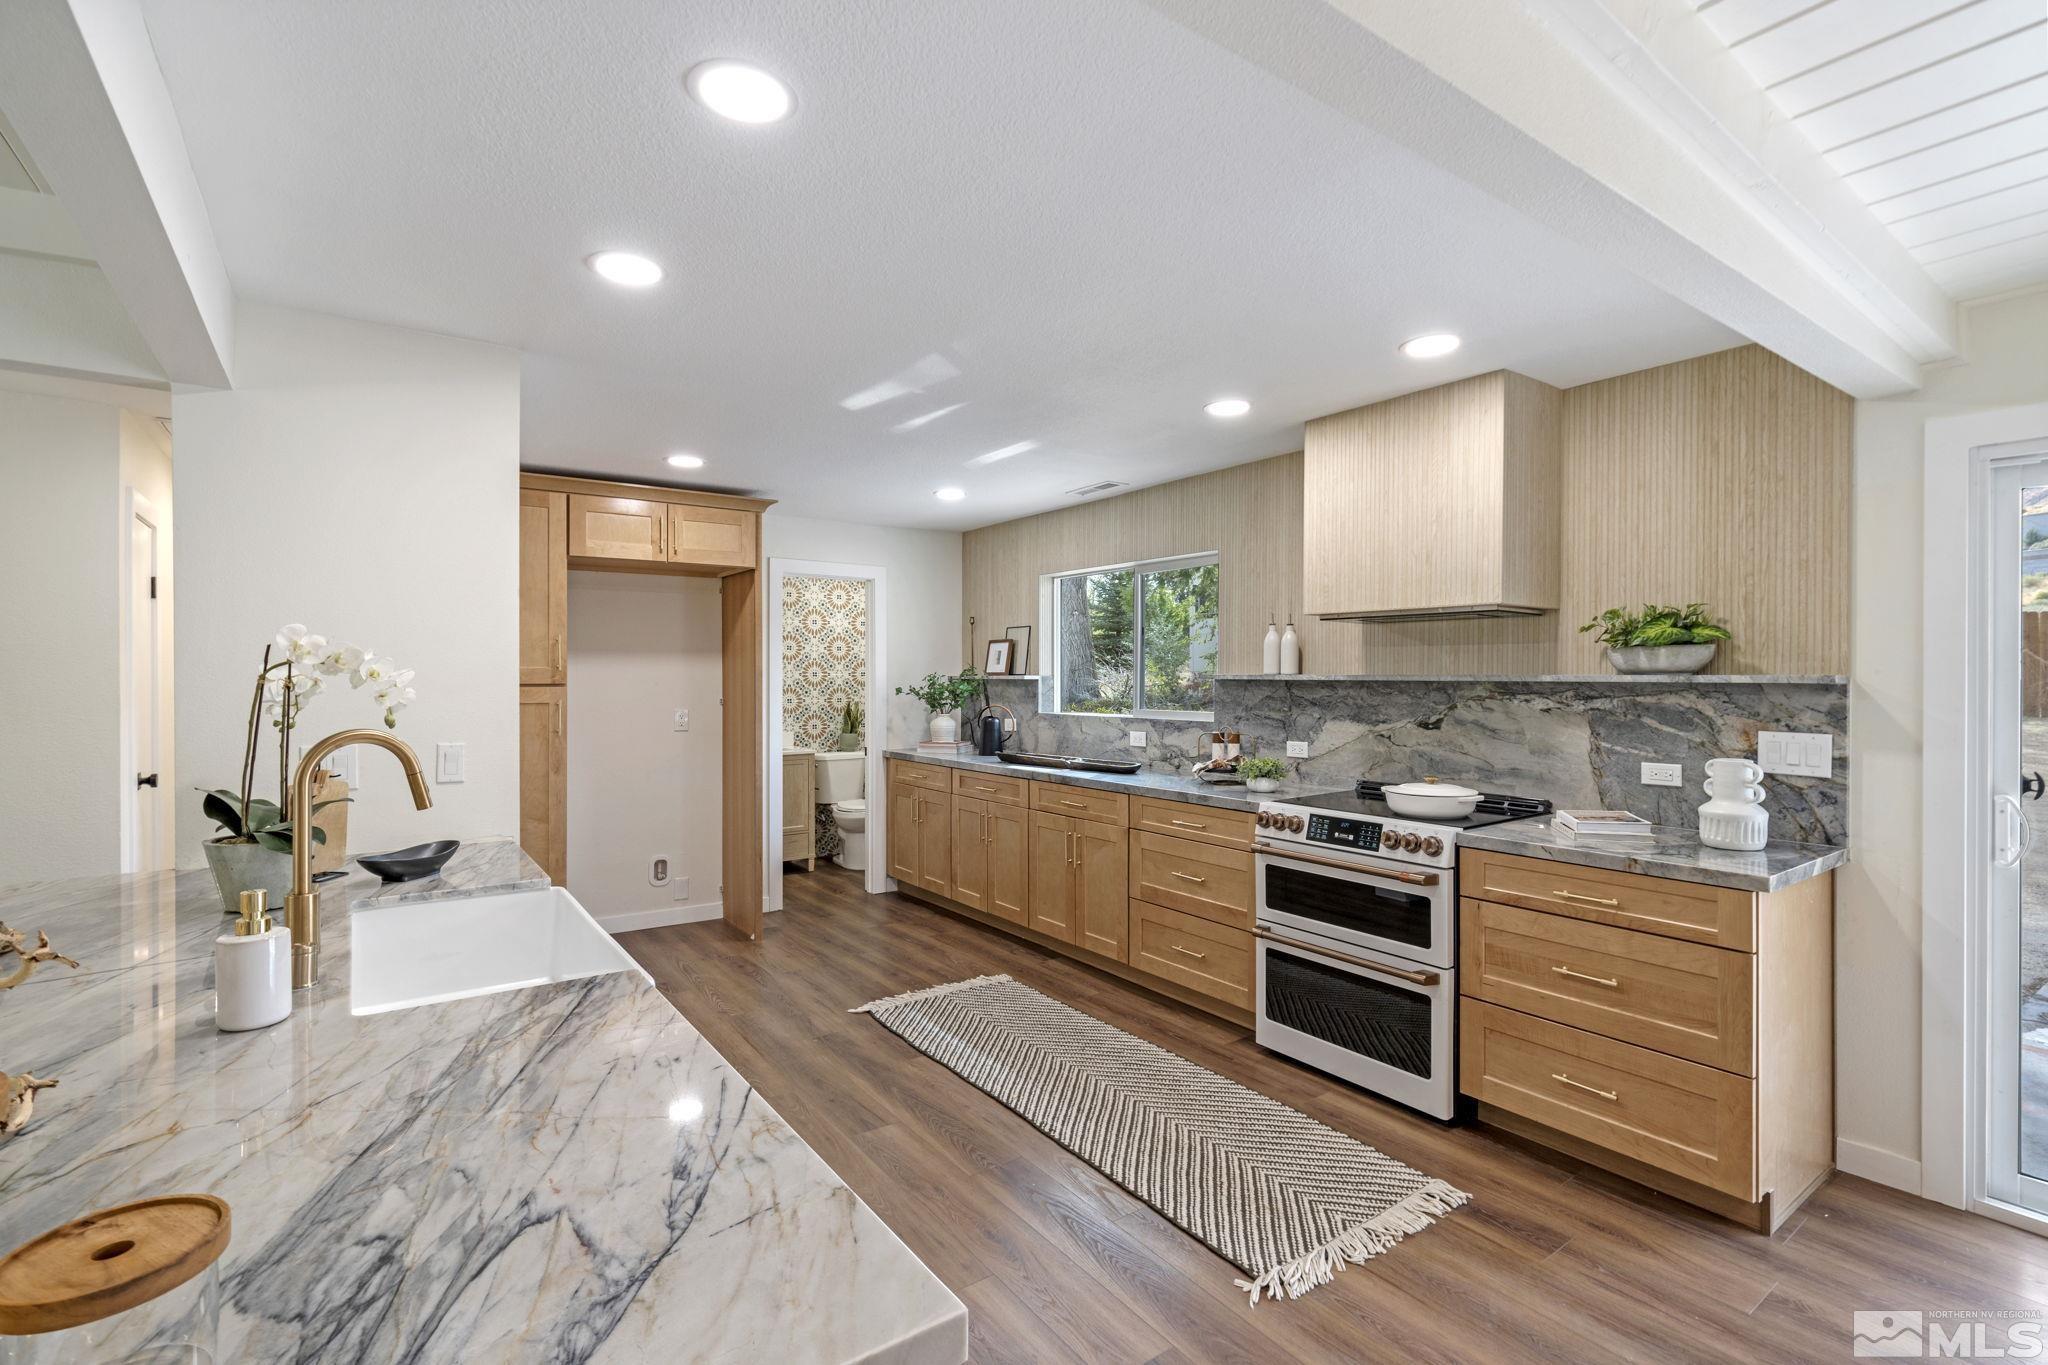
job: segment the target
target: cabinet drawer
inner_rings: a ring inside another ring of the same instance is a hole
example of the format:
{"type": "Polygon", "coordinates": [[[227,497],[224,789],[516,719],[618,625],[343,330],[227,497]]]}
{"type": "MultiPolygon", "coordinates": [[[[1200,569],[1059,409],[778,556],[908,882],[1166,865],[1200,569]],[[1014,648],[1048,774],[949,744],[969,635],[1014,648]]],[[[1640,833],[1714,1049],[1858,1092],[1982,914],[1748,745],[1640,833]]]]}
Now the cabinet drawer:
{"type": "Polygon", "coordinates": [[[1255,827],[1253,813],[1200,806],[1148,796],[1132,796],[1130,803],[1130,823],[1133,828],[1237,848],[1249,849],[1253,846],[1255,827]]]}
{"type": "Polygon", "coordinates": [[[1125,794],[1075,787],[1040,781],[1029,783],[1032,809],[1084,819],[1123,825],[1128,824],[1128,802],[1125,794]]]}
{"type": "Polygon", "coordinates": [[[1460,855],[1460,888],[1464,896],[1562,914],[1585,920],[1747,952],[1755,951],[1756,896],[1751,892],[1479,850],[1468,850],[1460,855]]]}
{"type": "Polygon", "coordinates": [[[953,791],[959,795],[1010,805],[1027,806],[1029,802],[1029,791],[1024,779],[984,773],[975,770],[952,770],[953,791]]]}
{"type": "Polygon", "coordinates": [[[1467,995],[1609,1037],[1748,1076],[1756,1075],[1753,1034],[1756,962],[1752,955],[1539,912],[1466,899],[1461,902],[1461,991],[1467,995]]]}
{"type": "Polygon", "coordinates": [[[1460,1089],[1469,1096],[1743,1201],[1756,1201],[1755,1081],[1602,1037],[1468,997],[1461,1001],[1460,1089]]]}
{"type": "Polygon", "coordinates": [[[890,764],[890,781],[934,791],[947,792],[952,790],[950,770],[933,765],[891,759],[890,764]]]}
{"type": "Polygon", "coordinates": [[[1253,948],[1251,934],[1135,899],[1129,903],[1129,965],[1249,1012],[1253,1003],[1253,948]]]}
{"type": "Polygon", "coordinates": [[[1130,894],[1134,897],[1248,931],[1253,922],[1254,858],[1253,853],[1140,830],[1132,832],[1130,846],[1130,894]]]}

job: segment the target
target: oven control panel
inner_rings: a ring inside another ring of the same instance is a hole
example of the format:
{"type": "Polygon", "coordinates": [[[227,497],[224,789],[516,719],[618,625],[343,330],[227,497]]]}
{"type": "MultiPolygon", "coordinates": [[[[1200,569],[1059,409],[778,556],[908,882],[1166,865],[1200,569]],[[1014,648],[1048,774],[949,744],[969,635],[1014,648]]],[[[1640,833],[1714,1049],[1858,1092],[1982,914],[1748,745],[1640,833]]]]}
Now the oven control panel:
{"type": "Polygon", "coordinates": [[[1270,802],[1260,809],[1255,819],[1262,840],[1318,846],[1439,867],[1452,866],[1455,857],[1454,838],[1441,828],[1419,823],[1412,825],[1270,802]]]}
{"type": "Polygon", "coordinates": [[[1383,827],[1379,822],[1314,813],[1308,819],[1306,833],[1308,841],[1336,845],[1366,851],[1380,851],[1382,844],[1383,827]]]}

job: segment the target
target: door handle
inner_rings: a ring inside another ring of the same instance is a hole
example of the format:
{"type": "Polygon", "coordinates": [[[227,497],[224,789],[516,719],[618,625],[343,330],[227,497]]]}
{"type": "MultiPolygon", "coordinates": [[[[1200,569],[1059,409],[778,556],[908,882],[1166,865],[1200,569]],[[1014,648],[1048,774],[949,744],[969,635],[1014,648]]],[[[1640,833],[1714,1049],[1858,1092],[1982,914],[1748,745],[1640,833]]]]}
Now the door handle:
{"type": "Polygon", "coordinates": [[[144,775],[137,774],[136,781],[137,788],[147,787],[153,789],[159,787],[159,774],[155,773],[144,775]]]}
{"type": "Polygon", "coordinates": [[[1555,898],[1561,898],[1579,902],[1599,905],[1607,907],[1618,907],[1620,903],[1619,899],[1604,898],[1577,893],[1564,889],[1555,889],[1552,894],[1555,898]]]}
{"type": "Polygon", "coordinates": [[[1201,960],[1206,960],[1206,953],[1190,949],[1178,944],[1171,945],[1173,951],[1201,960]]]}
{"type": "Polygon", "coordinates": [[[2020,783],[2019,790],[2026,799],[2039,800],[2048,789],[2048,783],[2038,771],[2024,777],[2020,783]]]}
{"type": "Polygon", "coordinates": [[[1204,830],[1208,827],[1204,823],[1188,821],[1176,818],[1172,818],[1169,823],[1178,827],[1200,830],[1204,830]]]}
{"type": "Polygon", "coordinates": [[[2000,829],[1993,857],[1997,866],[2010,867],[2020,864],[2030,850],[2033,839],[2033,831],[2018,797],[2002,793],[1994,797],[2000,819],[2000,829]]]}
{"type": "Polygon", "coordinates": [[[1198,884],[1205,884],[1207,879],[1204,877],[1173,870],[1168,874],[1175,878],[1198,884]]]}

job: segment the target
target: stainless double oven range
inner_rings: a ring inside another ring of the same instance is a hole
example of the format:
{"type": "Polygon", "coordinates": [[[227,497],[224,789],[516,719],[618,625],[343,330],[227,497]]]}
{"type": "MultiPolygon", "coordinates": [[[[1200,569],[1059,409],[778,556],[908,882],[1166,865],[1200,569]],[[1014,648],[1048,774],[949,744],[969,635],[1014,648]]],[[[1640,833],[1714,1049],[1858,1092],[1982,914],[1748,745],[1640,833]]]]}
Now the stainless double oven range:
{"type": "Polygon", "coordinates": [[[1384,801],[1382,783],[1361,780],[1354,792],[1334,792],[1260,804],[1256,834],[1256,1040],[1262,1045],[1438,1118],[1452,1118],[1456,1098],[1457,930],[1457,841],[1460,831],[1548,813],[1549,801],[1485,794],[1471,815],[1453,820],[1397,816],[1384,801]]]}

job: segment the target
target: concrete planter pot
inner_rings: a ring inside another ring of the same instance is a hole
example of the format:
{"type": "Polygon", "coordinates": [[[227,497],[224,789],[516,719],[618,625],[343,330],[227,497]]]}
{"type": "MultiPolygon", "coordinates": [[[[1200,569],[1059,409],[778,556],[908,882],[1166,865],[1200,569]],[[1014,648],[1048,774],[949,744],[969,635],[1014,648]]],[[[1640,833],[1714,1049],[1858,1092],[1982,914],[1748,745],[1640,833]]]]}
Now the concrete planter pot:
{"type": "Polygon", "coordinates": [[[1711,662],[1717,650],[1717,642],[1646,647],[1606,648],[1606,657],[1617,673],[1636,675],[1649,674],[1684,675],[1697,673],[1711,662]]]}
{"type": "Polygon", "coordinates": [[[267,906],[272,912],[281,914],[291,885],[291,855],[273,851],[255,843],[239,843],[214,840],[202,845],[222,899],[224,911],[230,914],[239,913],[239,896],[243,891],[260,888],[267,892],[267,906]]]}
{"type": "Polygon", "coordinates": [[[929,739],[935,743],[951,743],[958,741],[958,721],[956,715],[949,713],[932,713],[929,723],[929,739]]]}

